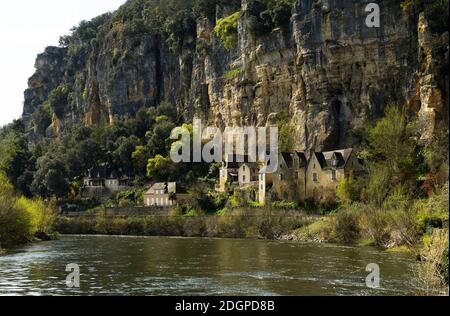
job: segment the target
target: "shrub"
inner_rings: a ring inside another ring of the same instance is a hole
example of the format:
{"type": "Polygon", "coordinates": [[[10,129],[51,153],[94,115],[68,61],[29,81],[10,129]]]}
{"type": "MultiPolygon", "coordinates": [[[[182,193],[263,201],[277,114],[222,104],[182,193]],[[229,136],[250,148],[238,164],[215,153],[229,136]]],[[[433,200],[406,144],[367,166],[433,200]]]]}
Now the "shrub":
{"type": "Polygon", "coordinates": [[[51,109],[59,118],[61,118],[65,112],[67,108],[69,93],[70,92],[68,87],[64,86],[59,86],[59,87],[51,91],[48,101],[51,109]]]}
{"type": "Polygon", "coordinates": [[[421,261],[416,268],[416,274],[420,284],[424,290],[426,295],[438,295],[443,294],[448,295],[448,248],[449,244],[448,237],[449,239],[448,230],[435,230],[430,236],[429,241],[423,248],[420,254],[421,261]]]}
{"type": "Polygon", "coordinates": [[[30,200],[23,197],[17,198],[11,185],[4,174],[0,173],[0,246],[10,247],[32,241],[34,237],[37,233],[51,234],[53,230],[55,218],[55,211],[53,207],[47,205],[41,200],[30,200]]]}
{"type": "Polygon", "coordinates": [[[241,72],[241,67],[237,67],[233,69],[232,69],[225,74],[225,78],[230,79],[236,78],[241,72]]]}
{"type": "Polygon", "coordinates": [[[415,245],[420,239],[419,231],[419,226],[415,218],[415,214],[409,209],[398,209],[391,212],[390,223],[390,241],[388,247],[397,247],[405,245],[411,247],[415,245]]]}
{"type": "Polygon", "coordinates": [[[250,14],[249,21],[249,27],[251,32],[257,36],[262,36],[268,34],[275,28],[281,28],[285,27],[289,24],[292,13],[292,7],[295,1],[296,0],[260,0],[255,2],[255,5],[249,13],[250,14]]]}
{"type": "Polygon", "coordinates": [[[272,206],[274,209],[281,210],[294,210],[299,209],[299,207],[298,203],[291,201],[274,201],[273,203],[272,201],[272,206]]]}
{"type": "Polygon", "coordinates": [[[379,247],[384,247],[388,244],[390,237],[389,226],[388,228],[389,217],[388,212],[385,210],[369,206],[358,204],[356,204],[351,207],[356,211],[361,212],[360,221],[361,232],[364,237],[369,240],[375,245],[379,247]]]}
{"type": "Polygon", "coordinates": [[[333,233],[335,238],[338,242],[347,243],[352,243],[356,241],[360,237],[359,218],[357,214],[353,212],[347,210],[343,210],[338,213],[333,220],[333,233]]]}
{"type": "Polygon", "coordinates": [[[301,241],[305,241],[310,242],[308,241],[321,242],[327,242],[332,240],[332,231],[333,227],[329,220],[320,220],[313,223],[303,227],[298,230],[295,234],[297,238],[301,241]]]}
{"type": "Polygon", "coordinates": [[[360,196],[360,189],[356,180],[354,180],[353,176],[349,176],[351,177],[346,177],[342,179],[338,186],[337,192],[337,196],[341,202],[347,203],[354,202],[358,201],[360,196]]]}
{"type": "Polygon", "coordinates": [[[240,12],[236,12],[231,15],[218,20],[214,29],[214,32],[218,38],[219,38],[226,49],[230,50],[236,47],[238,39],[238,21],[240,18],[241,14],[240,12]]]}

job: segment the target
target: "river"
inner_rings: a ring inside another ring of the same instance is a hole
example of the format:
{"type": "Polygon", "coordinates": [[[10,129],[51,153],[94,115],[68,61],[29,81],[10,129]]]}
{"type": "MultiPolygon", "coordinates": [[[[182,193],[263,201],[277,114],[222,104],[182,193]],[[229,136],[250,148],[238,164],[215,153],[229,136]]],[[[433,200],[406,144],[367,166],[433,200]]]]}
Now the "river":
{"type": "Polygon", "coordinates": [[[414,286],[412,269],[415,262],[408,255],[388,253],[372,248],[255,240],[176,238],[115,237],[107,236],[63,236],[60,240],[35,244],[20,248],[0,258],[0,295],[210,295],[413,295],[418,291],[414,286]],[[371,289],[366,286],[366,266],[372,263],[379,264],[381,281],[379,289],[371,289]],[[66,266],[74,263],[80,266],[80,288],[71,289],[66,286],[66,266]]]}

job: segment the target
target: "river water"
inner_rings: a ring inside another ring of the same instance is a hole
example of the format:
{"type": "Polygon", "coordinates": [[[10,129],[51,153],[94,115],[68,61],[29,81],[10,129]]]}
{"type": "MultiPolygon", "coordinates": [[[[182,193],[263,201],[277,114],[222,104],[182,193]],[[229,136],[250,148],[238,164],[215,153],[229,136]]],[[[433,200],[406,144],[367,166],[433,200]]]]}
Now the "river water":
{"type": "Polygon", "coordinates": [[[413,295],[417,292],[412,271],[414,260],[407,255],[387,253],[373,248],[368,248],[272,241],[252,240],[123,237],[99,236],[63,236],[60,240],[35,244],[18,249],[8,255],[0,257],[0,295],[208,295],[413,295]],[[380,265],[381,288],[371,289],[366,286],[366,266],[372,263],[380,265]],[[66,266],[74,263],[80,266],[80,289],[69,289],[66,284],[66,266]]]}

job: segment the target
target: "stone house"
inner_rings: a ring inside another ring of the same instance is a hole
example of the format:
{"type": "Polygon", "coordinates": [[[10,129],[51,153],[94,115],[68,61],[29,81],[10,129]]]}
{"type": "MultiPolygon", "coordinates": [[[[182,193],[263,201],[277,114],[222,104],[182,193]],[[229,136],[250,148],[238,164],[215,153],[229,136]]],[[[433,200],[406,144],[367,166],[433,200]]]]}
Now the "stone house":
{"type": "Polygon", "coordinates": [[[358,177],[363,171],[363,167],[362,165],[356,156],[352,148],[326,152],[316,152],[312,154],[309,160],[306,175],[306,182],[305,199],[313,199],[322,202],[326,202],[336,200],[336,195],[339,184],[342,179],[352,176],[358,177]]]}
{"type": "Polygon", "coordinates": [[[129,189],[130,183],[131,178],[120,171],[116,171],[105,165],[101,165],[103,166],[96,167],[89,170],[83,180],[84,190],[84,194],[92,196],[96,196],[104,194],[108,192],[111,193],[117,192],[129,189]]]}
{"type": "Polygon", "coordinates": [[[144,194],[144,205],[148,207],[169,207],[178,205],[184,202],[187,198],[187,194],[179,187],[177,187],[177,183],[173,182],[167,183],[157,183],[153,184],[149,190],[144,194]]]}
{"type": "Polygon", "coordinates": [[[256,184],[254,183],[258,182],[259,167],[258,163],[253,162],[255,163],[245,162],[247,163],[242,163],[238,171],[238,178],[239,186],[242,187],[249,185],[256,184]]]}
{"type": "Polygon", "coordinates": [[[327,152],[316,152],[311,154],[309,158],[304,152],[281,153],[279,156],[279,165],[276,172],[271,173],[263,171],[259,176],[259,201],[263,206],[267,201],[269,189],[283,199],[288,200],[304,201],[310,199],[320,202],[327,202],[336,200],[337,189],[340,181],[346,177],[355,176],[359,176],[363,170],[362,165],[359,161],[354,153],[353,149],[346,149],[327,152]]]}
{"type": "Polygon", "coordinates": [[[265,204],[267,197],[267,193],[270,189],[280,195],[287,199],[300,199],[305,190],[305,177],[308,161],[305,154],[301,152],[294,152],[290,153],[284,152],[279,154],[278,161],[279,166],[276,172],[264,172],[264,169],[259,176],[259,203],[263,205],[265,204]]]}
{"type": "Polygon", "coordinates": [[[245,155],[240,156],[236,155],[231,155],[226,157],[220,170],[219,185],[215,187],[217,192],[225,192],[227,185],[235,183],[239,185],[240,188],[255,184],[258,182],[259,165],[255,162],[250,162],[249,156],[245,155]]]}

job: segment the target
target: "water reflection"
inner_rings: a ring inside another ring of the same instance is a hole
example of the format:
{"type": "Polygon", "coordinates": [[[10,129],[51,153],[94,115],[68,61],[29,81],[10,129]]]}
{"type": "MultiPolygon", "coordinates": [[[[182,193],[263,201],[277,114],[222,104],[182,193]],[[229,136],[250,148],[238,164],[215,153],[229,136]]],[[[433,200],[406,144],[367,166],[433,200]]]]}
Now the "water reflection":
{"type": "Polygon", "coordinates": [[[407,256],[382,252],[369,248],[360,248],[339,246],[251,240],[156,238],[114,237],[100,236],[66,236],[58,241],[38,244],[19,249],[14,253],[0,258],[0,295],[175,295],[409,295],[415,293],[411,269],[413,261],[407,256]],[[378,263],[381,268],[381,290],[368,289],[365,285],[365,267],[370,263],[378,263]],[[75,262],[81,267],[81,289],[67,289],[65,283],[65,266],[75,262]]]}

